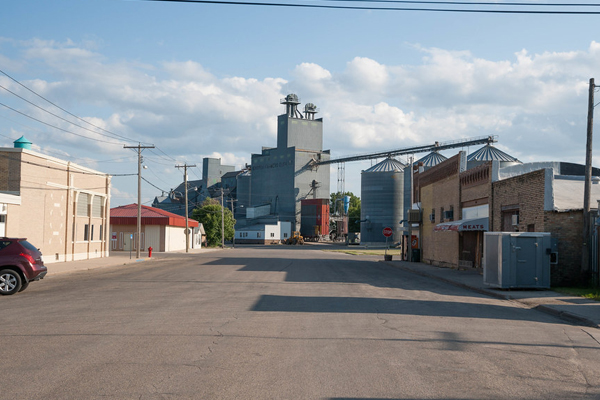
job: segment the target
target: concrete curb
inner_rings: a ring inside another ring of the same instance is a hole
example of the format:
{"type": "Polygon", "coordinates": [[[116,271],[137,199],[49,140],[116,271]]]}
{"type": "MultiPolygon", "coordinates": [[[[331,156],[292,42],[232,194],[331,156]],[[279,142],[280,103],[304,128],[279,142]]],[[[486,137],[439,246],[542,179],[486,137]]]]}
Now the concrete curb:
{"type": "Polygon", "coordinates": [[[498,293],[494,291],[483,288],[477,287],[454,280],[434,275],[424,271],[420,271],[397,264],[379,260],[384,264],[421,276],[435,279],[447,283],[491,297],[503,300],[513,301],[523,305],[530,309],[536,310],[556,317],[572,324],[588,326],[600,329],[600,325],[585,317],[569,312],[555,309],[551,306],[542,304],[533,305],[529,302],[523,301],[523,299],[515,298],[507,294],[498,293]]]}

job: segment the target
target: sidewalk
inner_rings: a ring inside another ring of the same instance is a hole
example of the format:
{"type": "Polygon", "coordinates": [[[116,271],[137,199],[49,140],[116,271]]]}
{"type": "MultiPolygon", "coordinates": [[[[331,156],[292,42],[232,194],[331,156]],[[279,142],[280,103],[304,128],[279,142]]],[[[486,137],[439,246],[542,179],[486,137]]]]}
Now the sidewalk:
{"type": "Polygon", "coordinates": [[[436,279],[500,299],[516,301],[526,306],[558,317],[572,323],[600,328],[600,302],[580,297],[564,295],[550,290],[517,290],[497,289],[483,284],[483,276],[477,270],[460,270],[433,266],[422,263],[412,263],[404,261],[382,261],[389,265],[424,276],[436,279]]]}
{"type": "MultiPolygon", "coordinates": [[[[90,259],[64,262],[45,263],[48,270],[48,277],[59,274],[77,271],[82,271],[106,267],[111,267],[142,262],[150,262],[156,259],[164,259],[177,254],[186,254],[185,250],[164,253],[166,252],[153,252],[152,258],[148,258],[148,252],[141,252],[139,260],[136,257],[136,252],[131,253],[122,251],[117,251],[111,252],[109,257],[94,258],[90,259]]],[[[202,248],[200,249],[190,249],[188,254],[203,253],[222,250],[219,248],[202,248]]]]}

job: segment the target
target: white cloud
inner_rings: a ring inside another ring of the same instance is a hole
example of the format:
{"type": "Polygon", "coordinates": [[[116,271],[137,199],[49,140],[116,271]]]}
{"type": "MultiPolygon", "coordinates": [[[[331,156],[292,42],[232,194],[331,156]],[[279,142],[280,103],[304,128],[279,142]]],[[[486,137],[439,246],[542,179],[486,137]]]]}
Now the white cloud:
{"type": "Polygon", "coordinates": [[[388,82],[389,77],[386,66],[382,65],[376,61],[368,58],[360,57],[355,57],[352,61],[348,63],[343,79],[347,84],[348,89],[361,90],[372,92],[381,91],[388,82]]]}
{"type": "MultiPolygon", "coordinates": [[[[324,117],[325,144],[335,156],[401,148],[415,145],[475,136],[498,135],[504,150],[524,160],[537,159],[583,162],[588,79],[593,76],[600,64],[600,43],[594,42],[585,50],[531,54],[524,49],[517,50],[512,59],[493,61],[480,58],[468,51],[452,51],[436,48],[414,48],[423,55],[421,63],[413,65],[385,65],[374,59],[355,57],[339,72],[314,63],[301,63],[292,68],[290,77],[270,77],[262,79],[238,75],[222,77],[215,71],[208,71],[199,60],[173,61],[152,65],[129,61],[113,62],[105,58],[91,42],[81,45],[68,41],[62,43],[37,39],[21,42],[4,39],[0,44],[19,47],[24,57],[18,60],[0,56],[7,70],[42,71],[23,83],[43,96],[72,111],[94,125],[144,143],[152,143],[177,160],[201,165],[203,155],[222,158],[224,164],[240,167],[264,146],[276,146],[276,116],[284,111],[278,101],[290,92],[298,94],[304,103],[315,103],[321,110],[317,117],[324,117]]],[[[40,124],[0,109],[0,127],[7,126],[11,135],[23,134],[41,148],[78,158],[105,158],[132,156],[122,146],[90,141],[40,124]],[[13,125],[17,118],[22,126],[13,125]]],[[[0,92],[0,100],[30,115],[76,133],[101,139],[108,139],[54,118],[4,92],[0,92]]],[[[169,157],[148,154],[154,161],[166,164],[155,171],[164,181],[158,187],[175,186],[181,178],[169,157]]],[[[0,77],[0,84],[42,106],[71,119],[5,77],[0,77]]],[[[114,174],[117,165],[94,165],[114,174]]],[[[119,194],[123,196],[133,189],[124,186],[119,194]]],[[[134,164],[119,169],[136,170],[134,164]]]]}

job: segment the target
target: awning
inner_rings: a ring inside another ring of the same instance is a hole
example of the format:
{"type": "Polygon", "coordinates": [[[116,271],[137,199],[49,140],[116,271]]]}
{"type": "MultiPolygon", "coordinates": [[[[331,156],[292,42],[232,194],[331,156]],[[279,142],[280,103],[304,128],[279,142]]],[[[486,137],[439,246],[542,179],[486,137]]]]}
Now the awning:
{"type": "Polygon", "coordinates": [[[470,231],[489,231],[489,217],[483,217],[485,218],[468,219],[446,222],[438,224],[434,227],[434,231],[455,231],[459,232],[470,231]]]}

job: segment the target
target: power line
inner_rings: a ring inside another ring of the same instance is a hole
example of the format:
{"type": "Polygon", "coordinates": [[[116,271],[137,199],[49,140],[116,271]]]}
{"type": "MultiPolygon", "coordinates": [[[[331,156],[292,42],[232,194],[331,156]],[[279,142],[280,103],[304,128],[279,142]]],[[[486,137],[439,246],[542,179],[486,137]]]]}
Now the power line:
{"type": "MultiPolygon", "coordinates": [[[[3,154],[0,151],[0,157],[9,159],[10,160],[49,169],[61,171],[66,171],[66,168],[62,168],[54,167],[33,162],[20,159],[21,158],[12,157],[9,155],[3,154]]],[[[130,174],[119,174],[101,173],[97,173],[81,171],[76,169],[69,169],[69,173],[77,173],[85,175],[104,176],[110,175],[112,177],[123,176],[127,176],[138,175],[134,173],[130,174]]],[[[77,168],[76,166],[72,166],[73,168],[77,168]]]]}
{"type": "MultiPolygon", "coordinates": [[[[93,124],[59,106],[53,102],[47,99],[31,89],[26,86],[11,76],[4,71],[0,69],[0,73],[1,73],[25,89],[52,105],[66,113],[89,125],[101,130],[114,136],[130,142],[135,142],[135,140],[126,137],[107,130],[103,128],[93,124]]],[[[21,98],[26,101],[28,101],[19,96],[15,94],[16,96],[21,98]]],[[[10,92],[9,90],[3,87],[6,90],[10,92]]],[[[79,126],[71,122],[74,125],[79,126]]],[[[99,134],[101,133],[95,132],[99,134]]]]}
{"type": "Polygon", "coordinates": [[[27,114],[17,110],[1,102],[0,105],[5,107],[13,111],[26,117],[51,127],[62,131],[71,134],[87,139],[99,142],[113,144],[118,145],[122,145],[122,143],[112,142],[104,140],[99,139],[91,138],[87,136],[72,132],[62,128],[53,125],[38,119],[27,114]]]}
{"type": "Polygon", "coordinates": [[[545,3],[523,2],[494,2],[496,3],[488,2],[479,2],[457,1],[441,1],[419,0],[328,0],[326,1],[347,2],[383,3],[410,4],[424,4],[447,5],[467,5],[472,6],[477,5],[493,7],[504,6],[520,6],[543,7],[599,7],[600,3],[545,3]]]}
{"type": "MultiPolygon", "coordinates": [[[[230,5],[260,6],[281,7],[304,8],[338,9],[357,10],[403,11],[434,12],[469,13],[508,14],[532,14],[575,15],[599,15],[600,11],[578,11],[566,10],[562,11],[546,10],[514,10],[472,9],[450,8],[428,8],[406,7],[383,7],[361,6],[346,6],[338,5],[316,4],[279,3],[263,2],[227,1],[219,0],[137,0],[140,1],[167,2],[209,4],[230,5]]],[[[523,5],[534,6],[538,4],[530,3],[526,3],[523,5]]],[[[490,3],[489,6],[493,6],[497,3],[490,3]]],[[[428,4],[426,3],[415,3],[418,4],[428,4]]]]}
{"type": "Polygon", "coordinates": [[[113,136],[106,135],[95,131],[75,123],[47,110],[42,107],[15,93],[0,84],[0,87],[10,93],[26,102],[35,107],[61,120],[78,127],[85,130],[108,138],[115,139],[113,136]]]}
{"type": "MultiPolygon", "coordinates": [[[[155,148],[162,153],[168,158],[173,161],[177,161],[177,160],[170,156],[161,149],[158,147],[155,148]]],[[[152,151],[153,150],[149,150],[155,154],[157,154],[152,151]]]]}
{"type": "Polygon", "coordinates": [[[169,192],[167,191],[166,191],[158,187],[143,177],[140,178],[150,185],[155,188],[161,191],[162,192],[169,192]]]}

